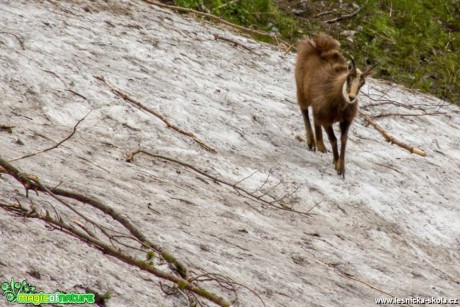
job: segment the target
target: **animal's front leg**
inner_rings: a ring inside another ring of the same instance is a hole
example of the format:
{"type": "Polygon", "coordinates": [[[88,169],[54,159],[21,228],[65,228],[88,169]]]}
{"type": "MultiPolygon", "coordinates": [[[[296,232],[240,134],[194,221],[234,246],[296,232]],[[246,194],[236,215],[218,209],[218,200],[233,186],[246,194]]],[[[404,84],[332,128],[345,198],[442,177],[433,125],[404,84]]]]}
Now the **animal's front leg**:
{"type": "Polygon", "coordinates": [[[330,142],[332,147],[333,155],[333,162],[335,166],[336,171],[339,158],[337,146],[337,139],[334,133],[332,125],[330,125],[324,127],[328,136],[330,142]]]}
{"type": "Polygon", "coordinates": [[[310,122],[308,108],[304,109],[301,108],[302,116],[303,114],[304,123],[306,131],[306,139],[307,145],[309,149],[315,151],[316,149],[314,138],[310,122]]]}
{"type": "Polygon", "coordinates": [[[345,177],[345,158],[346,146],[348,138],[348,133],[351,122],[347,121],[345,121],[340,123],[341,135],[341,150],[339,159],[336,168],[338,175],[342,175],[344,179],[345,177]]]}
{"type": "Polygon", "coordinates": [[[314,117],[314,122],[316,141],[316,146],[318,150],[319,151],[325,153],[327,152],[327,150],[324,144],[322,134],[322,130],[321,125],[319,125],[316,121],[314,117]]]}

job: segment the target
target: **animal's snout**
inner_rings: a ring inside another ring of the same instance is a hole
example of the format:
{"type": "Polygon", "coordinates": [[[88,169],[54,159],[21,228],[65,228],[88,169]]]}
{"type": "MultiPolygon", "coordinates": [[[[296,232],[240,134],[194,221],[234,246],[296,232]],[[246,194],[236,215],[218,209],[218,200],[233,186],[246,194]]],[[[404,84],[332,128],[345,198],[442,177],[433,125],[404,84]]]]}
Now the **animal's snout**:
{"type": "Polygon", "coordinates": [[[349,97],[350,101],[351,101],[355,100],[356,96],[354,95],[349,95],[349,97]]]}

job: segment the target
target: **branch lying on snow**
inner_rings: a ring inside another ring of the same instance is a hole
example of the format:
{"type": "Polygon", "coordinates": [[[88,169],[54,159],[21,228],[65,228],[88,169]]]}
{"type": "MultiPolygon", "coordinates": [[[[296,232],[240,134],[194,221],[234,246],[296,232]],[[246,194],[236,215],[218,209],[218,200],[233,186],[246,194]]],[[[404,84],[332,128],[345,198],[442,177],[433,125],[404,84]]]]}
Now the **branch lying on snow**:
{"type": "Polygon", "coordinates": [[[57,148],[72,137],[76,132],[78,125],[90,114],[92,110],[90,110],[87,114],[74,125],[73,130],[68,136],[54,145],[48,148],[38,151],[34,153],[30,154],[17,158],[10,160],[7,162],[12,162],[20,160],[34,156],[57,148]]]}
{"type": "MultiPolygon", "coordinates": [[[[267,200],[262,197],[266,194],[259,196],[255,195],[255,193],[249,191],[241,187],[237,186],[241,181],[241,180],[236,183],[231,183],[208,174],[192,165],[175,159],[160,155],[148,152],[142,149],[138,149],[128,155],[126,161],[128,162],[132,162],[135,156],[141,153],[151,157],[159,159],[181,165],[194,171],[216,182],[230,187],[234,189],[238,192],[242,192],[242,196],[256,201],[260,201],[265,204],[278,209],[296,213],[307,216],[311,215],[310,213],[311,209],[306,212],[298,211],[291,208],[286,207],[280,204],[280,201],[290,195],[288,194],[278,199],[271,201],[267,200]]],[[[296,189],[295,191],[289,194],[296,193],[296,189]]],[[[313,206],[316,207],[317,205],[313,206]]]]}
{"type": "Polygon", "coordinates": [[[118,95],[128,102],[129,102],[155,116],[164,122],[167,126],[167,127],[172,129],[176,131],[193,139],[197,143],[204,148],[209,151],[215,153],[217,152],[217,150],[203,141],[197,137],[192,133],[184,130],[171,123],[171,122],[162,115],[155,111],[145,106],[141,103],[135,100],[120,90],[116,88],[111,84],[102,76],[93,76],[98,80],[104,83],[110,88],[112,92],[118,95]]]}
{"type": "Polygon", "coordinates": [[[235,46],[239,46],[245,49],[258,55],[260,55],[257,53],[252,49],[239,42],[228,38],[217,34],[214,34],[214,38],[217,40],[221,40],[229,42],[235,45],[235,46]]]}
{"type": "Polygon", "coordinates": [[[137,239],[143,244],[154,249],[163,256],[164,256],[165,260],[175,266],[179,273],[185,277],[187,274],[186,266],[177,260],[168,252],[155,243],[151,242],[126,218],[112,208],[95,198],[74,192],[73,191],[59,188],[52,188],[45,185],[40,182],[37,177],[32,175],[21,172],[16,168],[2,158],[0,156],[0,166],[3,170],[0,168],[1,171],[12,176],[25,187],[26,191],[31,190],[44,192],[53,197],[60,196],[87,204],[97,209],[110,216],[122,225],[137,239]]]}
{"type": "Polygon", "coordinates": [[[412,114],[394,113],[379,113],[381,114],[371,116],[372,119],[387,117],[395,116],[396,117],[416,117],[427,116],[440,115],[444,115],[448,113],[444,112],[428,112],[426,113],[416,114],[412,114]]]}
{"type": "Polygon", "coordinates": [[[238,299],[235,285],[243,287],[249,290],[259,298],[265,307],[265,304],[258,294],[253,290],[229,278],[218,274],[208,273],[196,276],[189,276],[187,268],[172,255],[157,244],[148,240],[141,231],[134,226],[129,219],[101,201],[93,197],[81,194],[68,190],[57,188],[49,188],[40,182],[38,177],[21,172],[0,156],[0,173],[5,173],[12,176],[28,190],[40,191],[49,196],[98,228],[110,240],[110,244],[98,237],[96,233],[78,221],[73,222],[77,227],[65,221],[59,214],[56,208],[51,204],[56,216],[52,217],[46,209],[45,214],[41,213],[34,204],[29,208],[25,207],[18,201],[18,205],[9,205],[0,203],[1,208],[28,218],[36,218],[44,221],[52,227],[84,241],[104,252],[126,263],[156,276],[174,283],[176,289],[193,297],[198,305],[203,305],[195,299],[199,296],[221,306],[229,307],[230,303],[221,297],[199,286],[202,283],[209,281],[217,282],[221,289],[232,291],[235,295],[233,302],[237,303],[238,299]],[[108,215],[113,219],[119,222],[133,237],[116,230],[109,229],[116,234],[111,234],[106,231],[107,227],[98,224],[82,214],[72,205],[65,202],[64,198],[75,200],[91,206],[108,215]],[[152,249],[159,254],[161,260],[172,265],[179,276],[161,270],[155,267],[152,262],[152,249]],[[115,245],[114,242],[134,250],[144,252],[147,248],[147,260],[143,260],[124,251],[115,245]],[[142,249],[121,243],[117,238],[126,238],[141,244],[142,249]],[[210,277],[203,280],[203,276],[210,277]]]}
{"type": "Polygon", "coordinates": [[[380,132],[387,142],[390,142],[391,144],[395,144],[411,152],[419,155],[425,157],[428,155],[423,151],[415,147],[413,147],[400,141],[391,135],[386,131],[378,124],[368,115],[365,113],[359,110],[359,114],[370,124],[379,132],[380,132]]]}
{"type": "Polygon", "coordinates": [[[219,305],[219,306],[230,307],[230,303],[227,302],[222,298],[206,290],[191,283],[184,279],[165,272],[158,269],[146,261],[136,258],[125,253],[94,237],[89,235],[66,223],[61,219],[56,219],[47,214],[40,214],[34,209],[30,210],[24,207],[0,204],[0,207],[23,215],[32,218],[36,218],[44,221],[59,229],[63,229],[67,232],[83,240],[92,244],[106,253],[130,265],[132,265],[163,279],[170,281],[178,285],[178,288],[188,290],[219,305]]]}

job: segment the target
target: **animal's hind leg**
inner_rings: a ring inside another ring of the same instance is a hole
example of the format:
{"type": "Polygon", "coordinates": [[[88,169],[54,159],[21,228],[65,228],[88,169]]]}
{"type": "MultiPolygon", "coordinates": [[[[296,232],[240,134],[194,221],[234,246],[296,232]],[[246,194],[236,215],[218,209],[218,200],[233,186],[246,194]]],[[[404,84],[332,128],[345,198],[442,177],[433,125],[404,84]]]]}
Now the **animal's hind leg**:
{"type": "Polygon", "coordinates": [[[316,146],[318,150],[319,151],[325,153],[327,152],[327,150],[325,146],[323,141],[322,130],[321,125],[320,125],[314,120],[315,133],[316,139],[316,146]]]}
{"type": "Polygon", "coordinates": [[[333,155],[333,163],[335,167],[336,171],[337,170],[339,158],[338,150],[337,145],[337,139],[334,133],[332,125],[328,125],[330,126],[326,126],[325,129],[327,133],[332,147],[333,155]]]}
{"type": "Polygon", "coordinates": [[[306,133],[307,145],[309,149],[315,151],[316,149],[314,138],[313,134],[309,117],[308,107],[304,109],[302,107],[301,110],[303,116],[306,133]]]}
{"type": "Polygon", "coordinates": [[[348,138],[348,133],[351,123],[347,121],[344,121],[340,123],[341,133],[341,148],[340,157],[336,166],[337,173],[345,178],[345,156],[346,146],[348,138]]]}

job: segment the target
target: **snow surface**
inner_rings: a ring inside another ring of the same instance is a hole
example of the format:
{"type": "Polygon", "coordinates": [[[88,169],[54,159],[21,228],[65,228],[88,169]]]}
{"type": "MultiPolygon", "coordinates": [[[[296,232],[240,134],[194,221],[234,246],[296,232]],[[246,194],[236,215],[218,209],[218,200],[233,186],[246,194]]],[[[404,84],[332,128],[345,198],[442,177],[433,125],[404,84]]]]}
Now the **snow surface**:
{"type": "MultiPolygon", "coordinates": [[[[258,292],[268,306],[374,306],[374,298],[387,297],[372,287],[400,297],[437,297],[460,298],[460,196],[460,130],[459,109],[435,98],[371,79],[362,90],[361,106],[376,103],[367,97],[391,99],[407,105],[424,104],[426,109],[443,111],[445,115],[417,117],[385,117],[377,121],[398,139],[426,150],[428,157],[423,158],[386,143],[379,133],[359,119],[353,124],[348,142],[345,180],[335,174],[331,155],[308,151],[306,146],[302,118],[295,101],[293,70],[295,56],[237,34],[227,29],[154,7],[140,1],[60,1],[2,0],[0,4],[0,124],[16,126],[11,134],[0,130],[0,156],[11,159],[51,146],[69,134],[77,121],[92,110],[72,138],[57,149],[12,163],[25,172],[35,174],[46,184],[75,190],[101,199],[126,216],[151,239],[171,251],[195,272],[202,270],[226,275],[258,292]],[[238,185],[256,191],[272,173],[262,191],[275,200],[298,189],[282,201],[300,211],[307,211],[314,206],[309,217],[277,209],[243,198],[234,191],[180,166],[143,156],[136,157],[133,164],[125,162],[126,155],[138,147],[192,164],[208,173],[234,183],[256,172],[238,185]],[[191,139],[166,127],[164,123],[113,94],[95,75],[104,77],[118,88],[160,113],[180,127],[195,134],[217,149],[216,155],[206,151],[191,139]],[[238,42],[253,50],[246,50],[227,41],[216,39],[214,33],[238,42]],[[24,50],[12,34],[16,34],[24,43],[24,50]]],[[[0,277],[26,279],[43,291],[82,292],[78,284],[103,292],[112,291],[107,306],[187,306],[183,295],[166,295],[160,288],[158,279],[125,264],[60,231],[49,231],[41,221],[18,217],[2,210],[0,217],[0,277]],[[40,280],[26,272],[39,271],[40,280]]],[[[22,186],[3,174],[0,178],[0,203],[26,202],[22,186]]],[[[262,306],[255,295],[242,288],[239,292],[241,306],[262,306]]],[[[367,109],[373,114],[384,112],[416,112],[389,104],[367,109]]],[[[52,199],[29,193],[36,205],[51,209],[52,199]]],[[[103,215],[88,208],[79,208],[88,216],[102,223],[110,222],[103,215]]]]}

